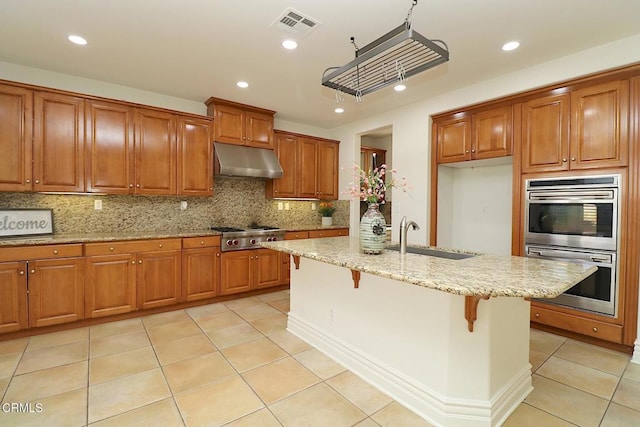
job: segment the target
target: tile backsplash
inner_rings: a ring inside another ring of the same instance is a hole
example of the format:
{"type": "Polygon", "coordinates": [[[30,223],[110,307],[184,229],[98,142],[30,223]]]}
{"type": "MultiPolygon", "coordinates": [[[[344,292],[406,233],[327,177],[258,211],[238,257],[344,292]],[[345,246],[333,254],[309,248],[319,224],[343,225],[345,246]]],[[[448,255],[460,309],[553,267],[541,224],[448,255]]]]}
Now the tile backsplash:
{"type": "MultiPolygon", "coordinates": [[[[213,225],[223,226],[245,227],[254,222],[260,224],[276,226],[320,225],[321,217],[317,210],[311,210],[312,201],[282,200],[270,200],[265,198],[265,181],[251,178],[216,178],[213,197],[100,195],[69,195],[30,193],[0,193],[0,208],[53,208],[55,234],[73,233],[145,231],[168,230],[196,230],[205,229],[213,225]],[[278,202],[289,203],[290,210],[277,210],[278,202]],[[103,210],[94,210],[94,200],[102,200],[103,210]],[[180,210],[180,203],[183,199],[188,205],[186,210],[180,210]]],[[[337,210],[333,216],[335,225],[349,226],[349,200],[339,200],[337,204],[337,210]]]]}

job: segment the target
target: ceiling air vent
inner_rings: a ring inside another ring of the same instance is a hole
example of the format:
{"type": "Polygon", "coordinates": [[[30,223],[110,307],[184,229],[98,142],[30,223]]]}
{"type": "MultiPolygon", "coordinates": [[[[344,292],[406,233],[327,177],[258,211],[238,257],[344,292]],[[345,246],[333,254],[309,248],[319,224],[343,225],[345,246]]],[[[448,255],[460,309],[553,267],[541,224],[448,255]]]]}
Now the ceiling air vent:
{"type": "Polygon", "coordinates": [[[277,30],[300,37],[304,37],[307,35],[321,23],[307,16],[292,8],[287,8],[281,16],[276,19],[272,25],[277,30]]]}

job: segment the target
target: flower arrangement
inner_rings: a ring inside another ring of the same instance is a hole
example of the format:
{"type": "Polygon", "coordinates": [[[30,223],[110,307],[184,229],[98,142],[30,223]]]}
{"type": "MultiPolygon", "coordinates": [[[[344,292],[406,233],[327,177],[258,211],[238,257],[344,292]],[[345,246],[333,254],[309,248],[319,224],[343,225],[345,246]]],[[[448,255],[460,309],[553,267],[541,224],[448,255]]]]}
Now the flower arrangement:
{"type": "Polygon", "coordinates": [[[354,181],[349,184],[349,194],[354,198],[358,198],[369,203],[385,204],[385,194],[388,188],[396,187],[404,191],[410,188],[405,178],[396,179],[393,175],[397,173],[396,169],[391,169],[388,174],[386,164],[384,164],[367,172],[361,169],[359,165],[353,165],[354,177],[354,181]],[[359,179],[359,186],[354,183],[359,179]]]}
{"type": "Polygon", "coordinates": [[[318,212],[324,217],[331,217],[335,212],[337,209],[335,205],[331,202],[320,202],[318,212]]]}

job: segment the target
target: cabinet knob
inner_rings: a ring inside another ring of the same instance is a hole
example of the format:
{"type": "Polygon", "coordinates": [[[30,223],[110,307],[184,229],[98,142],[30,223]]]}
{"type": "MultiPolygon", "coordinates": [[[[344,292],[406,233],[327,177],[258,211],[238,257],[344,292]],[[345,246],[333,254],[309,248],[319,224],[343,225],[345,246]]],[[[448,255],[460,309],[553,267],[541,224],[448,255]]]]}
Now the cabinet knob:
{"type": "Polygon", "coordinates": [[[566,158],[562,158],[562,162],[567,162],[567,159],[566,158]]]}
{"type": "Polygon", "coordinates": [[[54,255],[56,255],[60,252],[56,249],[54,249],[53,252],[54,255]]]}
{"type": "Polygon", "coordinates": [[[35,268],[34,270],[33,268],[31,271],[30,269],[30,274],[35,274],[36,272],[35,268]]]}
{"type": "Polygon", "coordinates": [[[110,251],[114,251],[114,247],[110,247],[109,250],[110,251]]]}
{"type": "Polygon", "coordinates": [[[244,137],[242,137],[243,142],[245,140],[247,139],[244,137]]]}
{"type": "Polygon", "coordinates": [[[131,264],[135,265],[136,262],[134,261],[132,261],[131,264]]]}
{"type": "Polygon", "coordinates": [[[161,248],[163,247],[163,244],[159,244],[158,247],[161,248]]]}
{"type": "Polygon", "coordinates": [[[38,184],[39,184],[40,181],[39,180],[35,180],[35,183],[38,184]]]}
{"type": "Polygon", "coordinates": [[[278,193],[278,190],[275,190],[275,193],[278,193]]]}
{"type": "Polygon", "coordinates": [[[476,153],[474,152],[477,150],[473,149],[471,151],[472,153],[476,153]]]}
{"type": "Polygon", "coordinates": [[[216,257],[220,257],[220,253],[218,253],[217,252],[216,257]]]}
{"type": "Polygon", "coordinates": [[[200,241],[200,244],[203,245],[204,245],[204,241],[200,241]]]}
{"type": "Polygon", "coordinates": [[[28,179],[27,178],[26,183],[31,183],[31,181],[32,180],[28,179]]]}
{"type": "Polygon", "coordinates": [[[535,317],[538,318],[540,317],[540,314],[539,313],[535,313],[535,317]]]}
{"type": "Polygon", "coordinates": [[[593,327],[593,332],[597,333],[598,332],[598,328],[597,327],[593,327]]]}
{"type": "Polygon", "coordinates": [[[468,155],[469,151],[470,150],[465,150],[465,154],[466,152],[468,155]]]}
{"type": "Polygon", "coordinates": [[[136,188],[140,188],[140,184],[136,184],[136,188]]]}
{"type": "Polygon", "coordinates": [[[133,188],[133,184],[129,184],[129,188],[133,188]]]}
{"type": "Polygon", "coordinates": [[[142,260],[138,260],[138,264],[142,264],[143,261],[142,260]]]}
{"type": "Polygon", "coordinates": [[[255,259],[258,259],[258,256],[255,256],[255,259]]]}
{"type": "Polygon", "coordinates": [[[25,274],[24,270],[20,270],[19,273],[19,275],[24,275],[25,274]]]}
{"type": "Polygon", "coordinates": [[[576,161],[576,158],[574,157],[571,158],[572,161],[576,161]]]}
{"type": "Polygon", "coordinates": [[[209,190],[212,191],[213,191],[213,187],[209,187],[209,190]]]}

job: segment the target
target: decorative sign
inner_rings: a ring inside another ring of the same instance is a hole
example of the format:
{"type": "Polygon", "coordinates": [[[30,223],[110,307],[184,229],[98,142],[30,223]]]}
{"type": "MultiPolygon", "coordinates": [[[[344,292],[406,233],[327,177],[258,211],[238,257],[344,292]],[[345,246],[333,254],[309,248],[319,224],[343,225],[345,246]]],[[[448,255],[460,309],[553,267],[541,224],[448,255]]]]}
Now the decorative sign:
{"type": "Polygon", "coordinates": [[[0,237],[24,236],[37,235],[48,235],[53,234],[53,218],[52,209],[5,209],[0,211],[0,237]]]}

